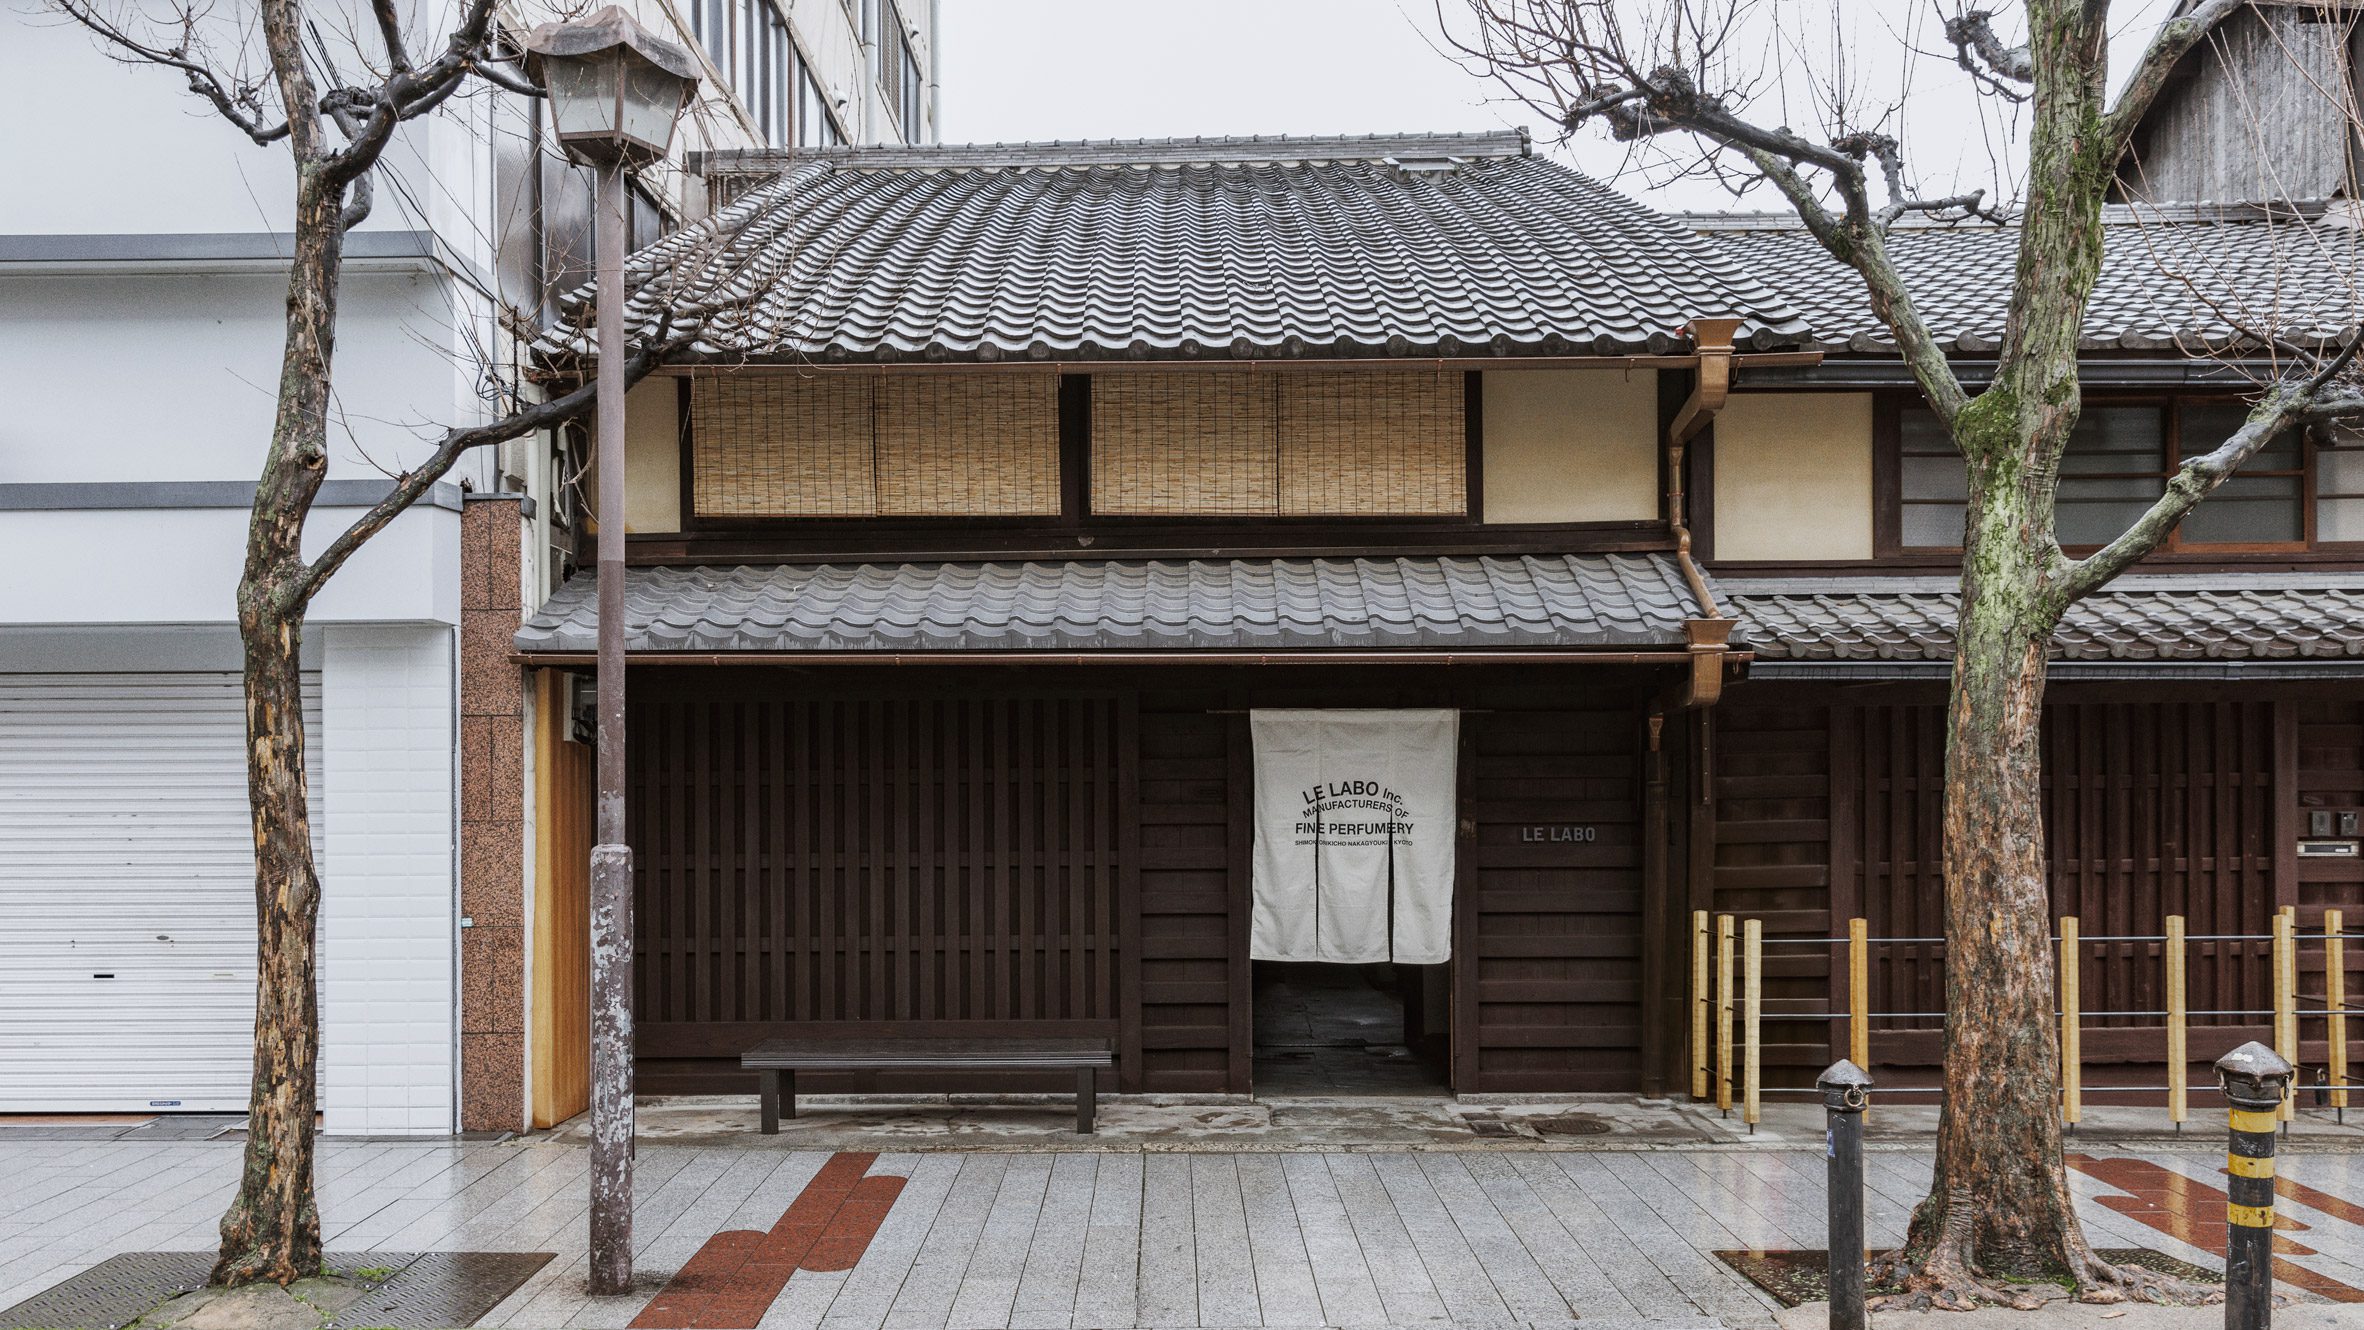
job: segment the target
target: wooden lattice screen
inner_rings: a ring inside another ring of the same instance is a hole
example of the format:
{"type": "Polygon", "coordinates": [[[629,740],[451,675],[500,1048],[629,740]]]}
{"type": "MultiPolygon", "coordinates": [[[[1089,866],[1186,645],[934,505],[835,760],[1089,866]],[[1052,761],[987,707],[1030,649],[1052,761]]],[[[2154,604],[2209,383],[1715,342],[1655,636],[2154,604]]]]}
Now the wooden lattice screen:
{"type": "Polygon", "coordinates": [[[699,517],[886,516],[1055,516],[1060,506],[1057,374],[1043,371],[899,376],[847,374],[717,376],[694,380],[691,401],[692,504],[699,517]]]}
{"type": "Polygon", "coordinates": [[[1108,515],[1451,516],[1468,511],[1463,377],[1446,371],[1263,374],[1252,371],[1098,374],[1093,381],[1092,508],[1108,515]]]}

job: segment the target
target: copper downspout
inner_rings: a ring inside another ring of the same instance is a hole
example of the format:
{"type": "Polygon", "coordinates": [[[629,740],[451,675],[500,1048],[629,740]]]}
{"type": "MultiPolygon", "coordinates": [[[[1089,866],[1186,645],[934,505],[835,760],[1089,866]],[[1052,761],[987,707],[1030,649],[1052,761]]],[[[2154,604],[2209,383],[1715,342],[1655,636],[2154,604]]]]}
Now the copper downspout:
{"type": "Polygon", "coordinates": [[[1712,421],[1728,399],[1734,359],[1733,336],[1743,321],[1735,318],[1694,318],[1688,328],[1696,349],[1696,383],[1668,429],[1668,521],[1675,539],[1677,562],[1704,616],[1684,622],[1692,669],[1676,703],[1685,710],[1712,706],[1721,697],[1729,639],[1734,623],[1718,606],[1692,554],[1692,540],[1686,521],[1683,463],[1687,443],[1712,421]]]}

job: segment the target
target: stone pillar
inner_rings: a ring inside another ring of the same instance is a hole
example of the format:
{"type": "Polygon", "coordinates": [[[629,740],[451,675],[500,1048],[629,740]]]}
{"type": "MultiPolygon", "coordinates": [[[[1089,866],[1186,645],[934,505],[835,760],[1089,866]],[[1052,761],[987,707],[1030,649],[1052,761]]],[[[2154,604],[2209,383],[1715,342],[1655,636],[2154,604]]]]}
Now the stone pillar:
{"type": "Polygon", "coordinates": [[[524,526],[520,494],[470,494],[464,508],[462,546],[460,749],[461,1129],[476,1132],[519,1130],[526,1126],[526,883],[524,847],[528,830],[525,771],[526,715],[523,671],[509,659],[522,614],[524,526]]]}

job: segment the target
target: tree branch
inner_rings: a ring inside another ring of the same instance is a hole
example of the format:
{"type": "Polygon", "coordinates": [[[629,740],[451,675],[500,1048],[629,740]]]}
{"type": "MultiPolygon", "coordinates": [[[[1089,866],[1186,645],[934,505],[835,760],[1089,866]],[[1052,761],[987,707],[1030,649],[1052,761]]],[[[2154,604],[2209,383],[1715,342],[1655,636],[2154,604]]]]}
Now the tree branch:
{"type": "Polygon", "coordinates": [[[2055,586],[2060,605],[2064,607],[2101,587],[2156,549],[2193,508],[2271,440],[2288,429],[2331,420],[2364,418],[2364,391],[2341,381],[2355,363],[2364,336],[2348,341],[2346,346],[2303,381],[2279,385],[2269,391],[2240,428],[2210,453],[2187,459],[2156,502],[2118,537],[2084,559],[2068,562],[2055,586]]]}
{"type": "Polygon", "coordinates": [[[396,74],[406,73],[411,66],[399,15],[395,6],[395,0],[371,0],[371,5],[385,49],[390,70],[396,74]]]}
{"type": "Polygon", "coordinates": [[[223,76],[190,53],[195,40],[193,13],[182,12],[182,42],[167,48],[140,41],[90,7],[86,0],[51,0],[57,10],[99,37],[105,45],[113,47],[118,59],[155,64],[182,72],[190,91],[209,102],[229,122],[257,145],[266,146],[290,134],[290,124],[285,118],[273,125],[264,114],[260,82],[226,81],[223,76]]]}
{"type": "MultiPolygon", "coordinates": [[[[419,499],[468,452],[576,420],[593,410],[597,402],[597,381],[589,379],[564,395],[519,409],[495,421],[447,431],[428,458],[398,478],[392,490],[335,537],[303,570],[295,588],[298,598],[307,602],[365,543],[419,499]]],[[[691,335],[665,338],[633,354],[625,363],[624,378],[628,390],[694,339],[691,335]]]]}
{"type": "MultiPolygon", "coordinates": [[[[349,141],[346,148],[330,155],[322,167],[324,182],[339,188],[361,177],[376,164],[398,123],[427,113],[446,100],[489,53],[491,24],[496,0],[470,0],[441,53],[424,65],[410,66],[406,55],[400,66],[375,88],[347,89],[346,103],[353,108],[366,104],[369,112],[354,129],[340,119],[349,141]]],[[[389,4],[392,0],[373,0],[373,4],[389,4]]]]}
{"type": "Polygon", "coordinates": [[[2219,24],[2249,0],[2205,0],[2184,14],[2170,19],[2156,31],[2115,104],[2102,119],[2102,140],[2113,163],[2131,143],[2133,132],[2165,86],[2176,64],[2219,24]]]}
{"type": "Polygon", "coordinates": [[[2035,76],[2034,56],[2026,45],[2006,46],[1993,30],[1991,10],[1969,10],[1945,21],[1943,33],[1956,50],[1956,63],[1984,88],[2012,102],[2027,102],[2035,76]]]}

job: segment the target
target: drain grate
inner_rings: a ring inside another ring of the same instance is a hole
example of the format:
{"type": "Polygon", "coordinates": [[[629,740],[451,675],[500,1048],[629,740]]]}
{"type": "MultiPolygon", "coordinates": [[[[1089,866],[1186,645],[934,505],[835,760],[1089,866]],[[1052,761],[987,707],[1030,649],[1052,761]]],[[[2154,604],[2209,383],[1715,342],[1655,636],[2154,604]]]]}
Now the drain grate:
{"type": "Polygon", "coordinates": [[[1560,1115],[1527,1119],[1527,1125],[1545,1136],[1590,1136],[1611,1134],[1614,1125],[1608,1120],[1591,1114],[1570,1113],[1560,1115]]]}
{"type": "MultiPolygon", "coordinates": [[[[553,1258],[551,1253],[432,1252],[329,1252],[323,1262],[331,1270],[386,1269],[394,1273],[367,1288],[328,1324],[332,1326],[386,1327],[390,1330],[450,1330],[474,1325],[553,1258]]],[[[215,1258],[213,1252],[149,1252],[118,1254],[0,1313],[0,1330],[121,1330],[170,1298],[202,1288],[215,1258]]]]}
{"type": "Polygon", "coordinates": [[[0,1311],[0,1330],[119,1330],[173,1296],[203,1287],[215,1256],[209,1252],[148,1252],[119,1254],[12,1307],[0,1311]]]}
{"type": "Polygon", "coordinates": [[[549,1253],[438,1252],[422,1254],[403,1265],[400,1272],[338,1313],[328,1325],[431,1330],[475,1325],[554,1257],[549,1253]]]}

